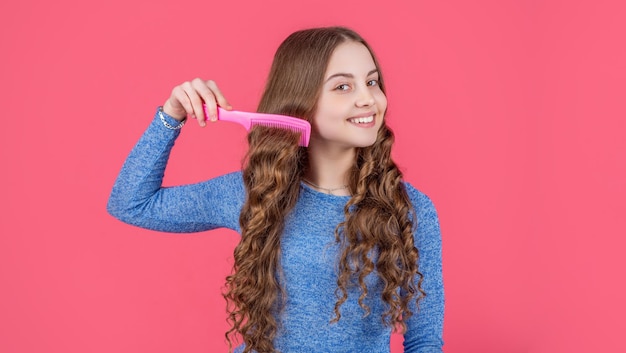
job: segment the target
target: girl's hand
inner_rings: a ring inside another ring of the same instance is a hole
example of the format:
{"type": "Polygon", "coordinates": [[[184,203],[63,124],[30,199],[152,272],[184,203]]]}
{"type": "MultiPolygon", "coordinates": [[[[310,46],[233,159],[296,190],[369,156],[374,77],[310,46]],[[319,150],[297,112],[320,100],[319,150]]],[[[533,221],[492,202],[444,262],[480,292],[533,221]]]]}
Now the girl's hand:
{"type": "Polygon", "coordinates": [[[209,120],[213,121],[217,121],[217,105],[231,111],[232,107],[227,101],[217,86],[215,82],[211,80],[205,81],[199,78],[196,78],[191,81],[185,82],[173,88],[171,95],[163,106],[163,111],[178,121],[182,121],[187,117],[198,120],[199,125],[202,127],[206,126],[206,118],[203,108],[203,104],[206,104],[209,120]]]}

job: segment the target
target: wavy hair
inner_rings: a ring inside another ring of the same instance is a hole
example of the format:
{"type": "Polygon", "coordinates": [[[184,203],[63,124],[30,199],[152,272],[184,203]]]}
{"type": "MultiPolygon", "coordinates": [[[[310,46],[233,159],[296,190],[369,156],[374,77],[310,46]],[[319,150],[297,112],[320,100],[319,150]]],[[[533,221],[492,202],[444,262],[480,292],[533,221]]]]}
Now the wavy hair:
{"type": "MultiPolygon", "coordinates": [[[[244,162],[243,177],[247,195],[240,217],[241,241],[235,248],[233,272],[226,280],[226,293],[231,329],[225,333],[231,350],[233,335],[240,334],[246,346],[244,352],[276,352],[273,343],[278,327],[275,315],[281,311],[285,294],[280,282],[282,274],[280,264],[281,238],[285,218],[294,207],[299,196],[300,182],[308,164],[307,149],[298,146],[298,134],[285,130],[256,127],[248,134],[249,149],[244,162]]],[[[409,308],[411,300],[418,302],[426,294],[421,287],[423,277],[418,268],[418,251],[414,244],[413,234],[417,220],[402,181],[402,174],[391,157],[394,135],[384,121],[372,146],[358,149],[349,177],[349,189],[352,196],[344,208],[345,220],[336,227],[335,236],[341,250],[339,259],[334,323],[341,318],[340,306],[348,299],[348,287],[354,285],[360,288],[359,304],[367,315],[371,311],[363,301],[369,292],[364,279],[374,271],[384,283],[382,298],[387,308],[381,318],[384,324],[394,328],[406,329],[405,321],[413,314],[409,308]]],[[[380,75],[379,85],[385,93],[384,83],[378,62],[369,45],[355,31],[342,27],[326,27],[299,31],[292,34],[278,47],[258,109],[259,112],[289,115],[312,121],[327,66],[335,47],[347,41],[362,43],[370,52],[380,75]]]]}

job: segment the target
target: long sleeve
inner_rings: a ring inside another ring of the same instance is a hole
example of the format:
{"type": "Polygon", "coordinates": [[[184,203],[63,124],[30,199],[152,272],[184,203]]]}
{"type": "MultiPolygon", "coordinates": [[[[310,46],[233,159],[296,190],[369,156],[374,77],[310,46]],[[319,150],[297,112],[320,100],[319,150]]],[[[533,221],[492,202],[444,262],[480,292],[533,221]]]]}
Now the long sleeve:
{"type": "Polygon", "coordinates": [[[404,343],[405,353],[442,353],[443,342],[444,291],[442,273],[442,248],[440,227],[437,212],[431,200],[425,195],[409,185],[407,190],[415,208],[418,224],[415,236],[415,243],[419,253],[419,271],[424,275],[422,286],[427,295],[419,303],[419,310],[416,306],[414,300],[411,308],[413,315],[407,320],[407,330],[404,336],[404,343]]]}
{"type": "MultiPolygon", "coordinates": [[[[156,114],[151,123],[127,158],[114,185],[107,204],[107,211],[113,216],[126,223],[148,229],[169,232],[198,232],[223,227],[239,231],[238,219],[245,195],[241,173],[232,173],[200,183],[173,187],[162,187],[163,176],[171,150],[181,130],[167,129],[156,114]]],[[[175,126],[177,122],[166,116],[169,124],[175,126]]]]}

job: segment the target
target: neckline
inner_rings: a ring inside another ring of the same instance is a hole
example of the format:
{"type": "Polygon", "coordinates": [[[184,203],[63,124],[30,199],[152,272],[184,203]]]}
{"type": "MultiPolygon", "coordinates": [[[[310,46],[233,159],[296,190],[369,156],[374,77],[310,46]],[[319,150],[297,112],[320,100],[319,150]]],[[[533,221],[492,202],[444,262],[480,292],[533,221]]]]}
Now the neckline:
{"type": "Polygon", "coordinates": [[[300,185],[303,190],[317,197],[325,198],[331,200],[345,200],[345,201],[349,200],[352,196],[348,195],[337,195],[325,193],[318,190],[309,185],[302,181],[300,181],[300,185]]]}

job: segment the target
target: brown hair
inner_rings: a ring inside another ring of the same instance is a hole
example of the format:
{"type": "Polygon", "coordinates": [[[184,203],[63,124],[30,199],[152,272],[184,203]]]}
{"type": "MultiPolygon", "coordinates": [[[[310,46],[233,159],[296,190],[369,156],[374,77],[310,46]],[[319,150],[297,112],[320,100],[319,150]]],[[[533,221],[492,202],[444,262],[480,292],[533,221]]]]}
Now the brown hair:
{"type": "MultiPolygon", "coordinates": [[[[285,292],[280,285],[280,243],[286,215],[294,208],[299,195],[301,178],[308,164],[306,148],[298,147],[298,135],[290,131],[256,127],[248,135],[249,149],[243,171],[243,178],[248,196],[241,212],[240,221],[242,239],[235,249],[233,274],[227,277],[227,291],[224,295],[229,304],[229,318],[232,328],[225,334],[232,350],[231,336],[240,333],[246,346],[244,352],[274,352],[273,340],[277,331],[277,321],[274,315],[280,312],[285,292]]],[[[411,300],[419,301],[425,294],[421,287],[422,275],[417,269],[418,256],[413,237],[415,215],[402,181],[402,174],[391,158],[391,149],[394,138],[392,132],[383,121],[376,142],[371,146],[357,149],[355,161],[349,176],[349,188],[352,196],[344,208],[345,220],[336,227],[336,240],[341,246],[337,284],[334,322],[341,318],[340,306],[348,299],[347,288],[353,281],[357,282],[361,292],[358,302],[368,315],[370,309],[363,303],[368,291],[364,278],[375,270],[384,282],[382,297],[388,308],[381,319],[387,325],[406,330],[405,320],[413,314],[408,306],[411,300]],[[370,256],[373,252],[377,254],[375,262],[370,256]]],[[[341,27],[330,27],[304,30],[293,33],[281,44],[276,53],[258,111],[295,116],[310,121],[314,115],[324,76],[330,57],[337,46],[348,41],[361,42],[370,52],[380,75],[379,84],[384,93],[384,83],[379,65],[369,45],[354,31],[341,27]]]]}

